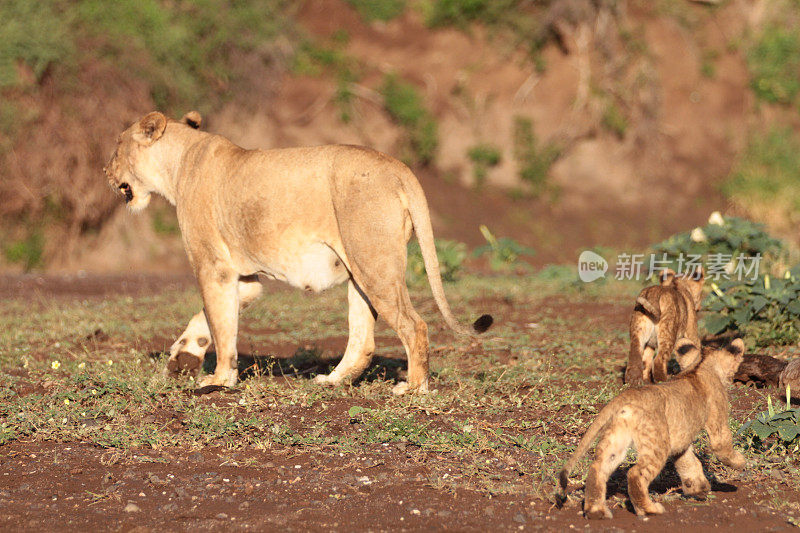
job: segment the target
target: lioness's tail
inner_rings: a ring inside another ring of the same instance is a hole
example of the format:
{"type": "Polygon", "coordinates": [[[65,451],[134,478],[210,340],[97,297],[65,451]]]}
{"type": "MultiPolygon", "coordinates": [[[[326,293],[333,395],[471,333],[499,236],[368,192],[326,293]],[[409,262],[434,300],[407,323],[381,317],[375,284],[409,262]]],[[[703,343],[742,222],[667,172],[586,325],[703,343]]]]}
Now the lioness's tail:
{"type": "Polygon", "coordinates": [[[409,170],[410,178],[402,180],[403,188],[408,198],[408,209],[417,239],[419,243],[429,283],[436,303],[447,325],[456,332],[465,335],[473,336],[487,330],[493,324],[493,318],[487,314],[482,315],[472,324],[472,328],[467,328],[458,323],[454,317],[445,296],[441,278],[439,261],[436,252],[433,232],[427,202],[423,191],[416,178],[409,170]]]}
{"type": "Polygon", "coordinates": [[[556,494],[556,502],[560,504],[565,501],[569,475],[574,468],[576,464],[591,446],[600,430],[607,424],[610,419],[618,410],[617,402],[613,400],[599,412],[597,417],[584,434],[581,439],[576,449],[565,464],[559,474],[559,483],[560,487],[556,494]]]}
{"type": "Polygon", "coordinates": [[[658,321],[660,317],[660,310],[643,296],[638,296],[635,302],[642,307],[646,312],[652,316],[655,321],[658,321]]]}

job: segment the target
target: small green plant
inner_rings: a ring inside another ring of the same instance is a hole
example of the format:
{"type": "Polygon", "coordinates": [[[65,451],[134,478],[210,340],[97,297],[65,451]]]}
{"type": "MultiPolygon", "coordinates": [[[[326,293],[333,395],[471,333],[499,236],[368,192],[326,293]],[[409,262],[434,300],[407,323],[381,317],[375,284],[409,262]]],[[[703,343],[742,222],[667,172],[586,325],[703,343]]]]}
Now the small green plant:
{"type": "Polygon", "coordinates": [[[433,2],[427,18],[428,25],[433,27],[448,26],[453,26],[464,28],[473,22],[482,22],[486,24],[495,24],[507,18],[511,13],[515,13],[520,0],[439,0],[433,2]]]}
{"type": "Polygon", "coordinates": [[[387,21],[391,20],[402,14],[406,6],[406,0],[346,0],[359,14],[365,21],[375,21],[373,20],[387,21]]]}
{"type": "Polygon", "coordinates": [[[501,152],[495,145],[489,144],[479,144],[472,147],[468,150],[468,156],[473,163],[473,174],[476,186],[480,187],[485,181],[488,169],[499,164],[501,160],[501,152]]]}
{"type": "Polygon", "coordinates": [[[611,132],[620,139],[623,139],[628,127],[628,123],[626,118],[617,105],[612,102],[607,105],[602,117],[602,124],[605,129],[611,132]]]}
{"type": "Polygon", "coordinates": [[[388,74],[384,79],[381,89],[381,93],[384,99],[385,107],[390,116],[405,128],[407,136],[407,147],[403,159],[410,163],[423,164],[429,164],[433,162],[438,145],[438,138],[437,125],[435,119],[429,110],[425,107],[423,99],[414,85],[404,81],[396,74],[388,74]]]}
{"type": "Polygon", "coordinates": [[[549,144],[543,147],[539,143],[533,129],[533,123],[529,118],[517,116],[514,121],[514,155],[519,167],[519,175],[522,181],[530,186],[534,195],[540,195],[549,189],[547,181],[550,168],[560,155],[560,151],[555,145],[549,144]]]}
{"type": "Polygon", "coordinates": [[[759,414],[753,419],[747,422],[740,428],[738,434],[748,436],[749,446],[755,450],[768,453],[776,452],[781,453],[797,453],[800,449],[800,408],[791,408],[791,397],[789,387],[786,391],[786,408],[781,411],[776,411],[773,406],[771,396],[767,396],[767,409],[759,414]]]}
{"type": "Polygon", "coordinates": [[[788,104],[795,103],[800,89],[800,78],[797,74],[800,70],[800,36],[795,29],[784,28],[776,25],[766,27],[747,55],[748,63],[752,76],[751,85],[758,98],[771,103],[788,104]]]}
{"type": "Polygon", "coordinates": [[[800,339],[800,264],[786,273],[783,278],[773,278],[768,274],[760,276],[754,280],[734,280],[711,284],[712,291],[705,301],[705,307],[708,311],[703,319],[704,327],[712,334],[733,330],[741,331],[758,346],[791,344],[800,339]]]}
{"type": "Polygon", "coordinates": [[[487,244],[475,249],[473,253],[474,258],[488,255],[490,267],[494,270],[499,271],[507,271],[525,264],[519,260],[525,256],[531,257],[536,253],[532,248],[526,247],[509,238],[496,238],[485,225],[481,225],[479,229],[486,240],[487,244]]]}
{"type": "Polygon", "coordinates": [[[180,230],[174,209],[165,205],[159,205],[157,208],[152,210],[152,226],[154,231],[160,235],[180,235],[180,230]]]}
{"type": "MultiPolygon", "coordinates": [[[[443,240],[437,239],[435,241],[437,256],[439,261],[442,278],[444,282],[452,282],[458,279],[463,267],[463,263],[467,255],[467,249],[465,244],[457,241],[443,240]]],[[[409,282],[414,284],[423,283],[426,279],[426,271],[418,241],[414,240],[408,244],[407,278],[409,282]]]]}

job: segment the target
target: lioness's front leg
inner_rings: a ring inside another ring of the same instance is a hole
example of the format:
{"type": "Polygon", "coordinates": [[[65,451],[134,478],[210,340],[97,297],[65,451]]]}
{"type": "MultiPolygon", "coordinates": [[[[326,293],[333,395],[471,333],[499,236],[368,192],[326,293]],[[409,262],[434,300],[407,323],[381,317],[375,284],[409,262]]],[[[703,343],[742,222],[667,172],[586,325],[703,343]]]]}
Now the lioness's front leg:
{"type": "Polygon", "coordinates": [[[235,385],[238,379],[236,338],[237,338],[239,304],[238,287],[238,276],[232,269],[215,265],[213,268],[202,268],[198,270],[198,279],[204,304],[205,313],[216,348],[217,360],[215,372],[202,380],[200,386],[218,385],[231,387],[235,385]]]}
{"type": "MultiPolygon", "coordinates": [[[[170,356],[164,370],[165,375],[174,377],[182,373],[196,376],[203,365],[205,355],[211,344],[211,335],[204,309],[192,317],[192,318],[184,331],[170,348],[170,356]]],[[[240,305],[240,310],[245,308],[261,294],[263,287],[258,279],[257,275],[241,277],[238,284],[238,290],[240,305]]]]}

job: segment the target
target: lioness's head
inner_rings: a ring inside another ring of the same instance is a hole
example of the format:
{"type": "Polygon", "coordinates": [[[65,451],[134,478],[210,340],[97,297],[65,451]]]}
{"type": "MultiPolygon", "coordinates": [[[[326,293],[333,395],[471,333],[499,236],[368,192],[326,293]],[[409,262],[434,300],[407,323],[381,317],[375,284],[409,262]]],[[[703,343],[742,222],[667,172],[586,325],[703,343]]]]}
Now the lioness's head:
{"type": "Polygon", "coordinates": [[[169,119],[161,112],[151,112],[124,131],[117,139],[117,147],[104,170],[111,186],[123,196],[128,207],[135,212],[146,208],[153,192],[164,193],[162,187],[165,182],[164,169],[158,162],[157,156],[161,147],[159,141],[170,123],[182,125],[197,129],[201,122],[200,114],[192,110],[179,121],[169,119]]]}

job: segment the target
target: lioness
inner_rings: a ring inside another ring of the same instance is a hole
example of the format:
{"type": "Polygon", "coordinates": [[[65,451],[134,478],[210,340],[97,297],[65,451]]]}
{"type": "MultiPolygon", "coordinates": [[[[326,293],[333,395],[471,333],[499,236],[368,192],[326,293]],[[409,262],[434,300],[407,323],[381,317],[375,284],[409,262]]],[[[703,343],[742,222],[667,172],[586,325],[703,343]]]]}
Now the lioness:
{"type": "Polygon", "coordinates": [[[600,438],[586,479],[584,511],[588,518],[612,518],[606,503],[606,484],[609,477],[624,459],[631,444],[637,449],[638,461],[627,473],[629,495],[637,515],[664,513],[663,505],[652,501],[648,494],[648,487],[670,457],[675,457],[675,467],[682,481],[684,495],[703,499],[711,487],[691,444],[701,429],[707,431],[712,451],[723,464],[736,469],[745,468],[745,456],[732,448],[732,437],[729,425],[729,399],[727,390],[744,355],[744,342],[738,338],[726,347],[700,350],[687,339],[680,339],[677,351],[691,359],[700,359],[699,363],[667,382],[626,390],[605,406],[580,441],[577,448],[560,473],[560,491],[556,498],[564,502],[569,474],[599,434],[600,438]]]}
{"type": "MultiPolygon", "coordinates": [[[[685,336],[698,347],[700,343],[697,325],[697,313],[701,306],[704,275],[702,267],[690,272],[678,276],[670,269],[663,270],[660,276],[660,284],[643,288],[636,300],[636,304],[630,320],[630,345],[629,358],[625,374],[625,383],[639,385],[644,381],[649,382],[664,381],[667,377],[667,365],[677,341],[685,336]]],[[[681,368],[686,368],[687,364],[681,363],[681,368]]]]}
{"type": "Polygon", "coordinates": [[[233,386],[238,378],[236,345],[239,309],[258,296],[262,288],[256,276],[261,274],[310,291],[321,291],[339,283],[348,281],[349,337],[343,359],[328,376],[317,376],[317,382],[335,384],[358,377],[370,363],[374,348],[374,323],[381,314],[402,339],[408,358],[408,379],[393,389],[398,394],[411,390],[428,391],[428,328],[412,306],[405,283],[407,243],[414,231],[419,242],[433,295],[446,323],[459,334],[472,335],[485,331],[492,323],[490,315],[483,315],[468,329],[457,324],[445,299],[427,203],[419,182],[405,165],[389,156],[363,147],[338,145],[268,150],[246,150],[217,135],[199,131],[200,115],[191,111],[178,122],[152,111],[122,133],[105,171],[112,186],[122,195],[132,211],[144,210],[154,192],[160,194],[175,206],[187,255],[200,287],[205,309],[195,315],[172,349],[165,372],[171,375],[183,371],[198,373],[212,338],[217,352],[216,370],[199,384],[233,386]]]}

